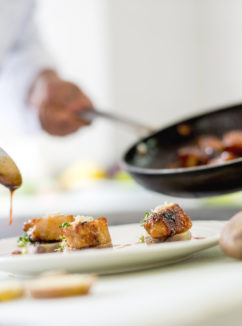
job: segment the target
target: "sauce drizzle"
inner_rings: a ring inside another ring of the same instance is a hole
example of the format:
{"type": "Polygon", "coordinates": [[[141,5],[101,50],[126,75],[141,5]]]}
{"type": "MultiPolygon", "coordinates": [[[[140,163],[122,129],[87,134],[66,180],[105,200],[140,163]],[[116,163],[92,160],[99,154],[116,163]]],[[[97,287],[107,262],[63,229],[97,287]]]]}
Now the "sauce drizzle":
{"type": "Polygon", "coordinates": [[[15,189],[10,189],[10,210],[9,221],[9,225],[11,225],[13,221],[13,197],[15,189]]]}

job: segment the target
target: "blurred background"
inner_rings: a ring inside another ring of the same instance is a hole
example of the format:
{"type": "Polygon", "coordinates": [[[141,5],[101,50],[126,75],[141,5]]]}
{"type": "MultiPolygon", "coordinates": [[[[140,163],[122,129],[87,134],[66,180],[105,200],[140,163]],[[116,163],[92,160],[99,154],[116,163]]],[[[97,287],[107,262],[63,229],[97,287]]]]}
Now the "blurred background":
{"type": "MultiPolygon", "coordinates": [[[[240,102],[242,98],[242,2],[238,0],[183,0],[68,0],[38,0],[36,10],[36,20],[43,43],[53,58],[53,65],[58,68],[62,76],[75,82],[88,94],[97,108],[116,112],[158,128],[190,115],[224,105],[240,102]]],[[[94,212],[102,214],[115,211],[126,210],[137,212],[139,207],[141,211],[161,202],[167,197],[146,191],[137,186],[123,173],[117,170],[117,165],[124,151],[138,137],[130,131],[100,120],[73,135],[62,138],[50,136],[40,130],[25,134],[16,124],[11,127],[2,124],[0,119],[0,129],[1,145],[17,162],[23,174],[24,185],[16,195],[15,214],[22,215],[41,214],[50,210],[94,212]],[[39,194],[30,200],[29,196],[39,194]]],[[[8,204],[7,191],[1,187],[2,196],[0,214],[7,216],[8,204]]],[[[4,115],[11,103],[7,97],[1,95],[1,111],[4,115]]],[[[196,207],[201,202],[186,200],[188,207],[196,207]]]]}

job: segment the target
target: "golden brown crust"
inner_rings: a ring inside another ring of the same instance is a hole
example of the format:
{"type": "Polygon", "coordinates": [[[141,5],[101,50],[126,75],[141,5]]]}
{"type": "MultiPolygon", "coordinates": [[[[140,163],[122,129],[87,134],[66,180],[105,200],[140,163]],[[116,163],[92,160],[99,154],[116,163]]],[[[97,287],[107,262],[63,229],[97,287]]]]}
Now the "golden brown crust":
{"type": "Polygon", "coordinates": [[[149,217],[145,223],[144,222],[144,227],[147,232],[152,238],[159,239],[165,239],[170,236],[174,236],[176,234],[182,233],[187,231],[192,227],[192,223],[189,217],[178,204],[172,204],[160,208],[151,213],[149,217]]]}
{"type": "Polygon", "coordinates": [[[97,246],[111,243],[111,239],[108,228],[108,223],[106,217],[100,217],[92,221],[76,222],[69,226],[62,229],[61,230],[62,235],[64,235],[67,243],[70,248],[78,249],[88,247],[93,247],[97,246]]]}
{"type": "Polygon", "coordinates": [[[74,221],[74,217],[71,215],[66,216],[61,214],[57,215],[51,215],[41,218],[36,219],[32,219],[24,223],[23,228],[23,229],[28,235],[31,241],[49,242],[52,241],[59,241],[61,235],[59,226],[66,222],[70,223],[74,221]]]}

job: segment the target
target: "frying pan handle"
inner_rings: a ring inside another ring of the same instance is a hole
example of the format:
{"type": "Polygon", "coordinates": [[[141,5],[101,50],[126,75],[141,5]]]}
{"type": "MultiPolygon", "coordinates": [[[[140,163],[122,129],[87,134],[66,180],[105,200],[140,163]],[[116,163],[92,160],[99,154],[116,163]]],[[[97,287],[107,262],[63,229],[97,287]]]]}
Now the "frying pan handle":
{"type": "Polygon", "coordinates": [[[118,123],[125,125],[133,129],[138,133],[147,134],[149,134],[155,131],[155,129],[148,126],[144,125],[125,117],[121,116],[108,112],[101,111],[94,109],[87,109],[82,111],[77,114],[79,118],[84,120],[88,122],[92,122],[95,118],[101,118],[118,123]]]}

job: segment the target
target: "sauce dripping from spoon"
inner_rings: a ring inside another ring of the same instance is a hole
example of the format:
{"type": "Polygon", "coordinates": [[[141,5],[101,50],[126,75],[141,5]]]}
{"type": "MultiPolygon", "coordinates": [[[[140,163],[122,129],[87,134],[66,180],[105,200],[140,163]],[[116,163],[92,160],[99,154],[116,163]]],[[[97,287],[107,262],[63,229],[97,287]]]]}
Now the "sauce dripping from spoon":
{"type": "Polygon", "coordinates": [[[9,221],[9,225],[11,225],[13,221],[13,197],[15,189],[10,189],[10,210],[9,221]]]}

